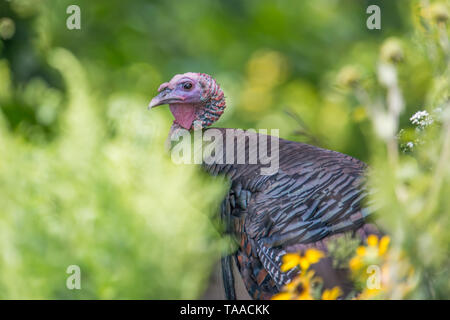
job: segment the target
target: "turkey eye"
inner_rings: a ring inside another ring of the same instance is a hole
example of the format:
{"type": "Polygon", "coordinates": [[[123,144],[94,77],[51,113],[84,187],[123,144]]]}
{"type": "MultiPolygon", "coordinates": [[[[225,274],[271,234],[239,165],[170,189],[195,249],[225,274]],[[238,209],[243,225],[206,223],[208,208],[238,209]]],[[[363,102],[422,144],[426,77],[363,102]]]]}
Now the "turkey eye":
{"type": "Polygon", "coordinates": [[[192,88],[192,83],[188,82],[186,83],[184,83],[183,86],[184,89],[188,90],[192,88]]]}

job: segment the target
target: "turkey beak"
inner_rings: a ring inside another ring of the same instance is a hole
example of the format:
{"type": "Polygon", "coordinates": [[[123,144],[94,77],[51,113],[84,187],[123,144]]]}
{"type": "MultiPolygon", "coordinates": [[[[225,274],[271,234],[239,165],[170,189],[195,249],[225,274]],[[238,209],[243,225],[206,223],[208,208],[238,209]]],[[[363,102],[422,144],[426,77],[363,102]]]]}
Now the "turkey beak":
{"type": "Polygon", "coordinates": [[[152,99],[148,107],[149,110],[157,106],[158,106],[162,105],[166,103],[164,98],[167,94],[167,90],[164,90],[161,92],[156,96],[152,99]]]}
{"type": "Polygon", "coordinates": [[[164,89],[156,96],[152,99],[148,107],[149,110],[153,108],[161,105],[179,102],[182,102],[183,99],[179,97],[174,96],[172,92],[174,92],[172,90],[168,89],[164,89]]]}

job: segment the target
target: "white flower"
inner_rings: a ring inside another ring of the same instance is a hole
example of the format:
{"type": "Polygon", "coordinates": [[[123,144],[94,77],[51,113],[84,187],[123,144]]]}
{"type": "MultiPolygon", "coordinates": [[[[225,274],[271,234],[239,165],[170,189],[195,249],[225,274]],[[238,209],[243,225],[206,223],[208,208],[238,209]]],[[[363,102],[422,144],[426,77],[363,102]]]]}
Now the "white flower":
{"type": "Polygon", "coordinates": [[[390,64],[382,63],[381,62],[378,66],[378,76],[379,80],[384,86],[389,87],[397,86],[397,73],[395,67],[390,64]]]}
{"type": "Polygon", "coordinates": [[[414,114],[410,119],[411,123],[417,126],[418,129],[421,130],[430,125],[435,121],[433,119],[427,111],[423,110],[424,111],[419,111],[414,114]]]}

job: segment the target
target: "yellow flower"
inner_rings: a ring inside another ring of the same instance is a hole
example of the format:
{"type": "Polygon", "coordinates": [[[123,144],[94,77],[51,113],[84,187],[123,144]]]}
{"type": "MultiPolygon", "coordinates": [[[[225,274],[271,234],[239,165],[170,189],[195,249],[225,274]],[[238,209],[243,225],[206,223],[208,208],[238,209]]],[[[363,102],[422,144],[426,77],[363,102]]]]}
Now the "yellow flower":
{"type": "MultiPolygon", "coordinates": [[[[367,240],[368,246],[374,248],[378,248],[378,253],[377,251],[378,256],[382,256],[387,252],[389,245],[390,241],[390,237],[386,236],[383,236],[378,242],[378,237],[374,235],[370,235],[367,240]]],[[[357,249],[361,251],[359,252],[363,252],[363,254],[358,253],[358,250],[357,253],[360,257],[361,256],[365,255],[364,247],[360,247],[357,249]]]]}
{"type": "Polygon", "coordinates": [[[282,292],[273,296],[272,299],[275,300],[313,300],[312,292],[313,288],[313,284],[321,281],[320,278],[315,278],[314,275],[315,275],[314,271],[310,270],[311,271],[303,271],[289,283],[285,285],[282,292]]]}
{"type": "Polygon", "coordinates": [[[390,242],[390,238],[387,236],[383,236],[380,241],[379,245],[379,249],[378,253],[381,257],[382,256],[386,253],[390,242]]]}
{"type": "Polygon", "coordinates": [[[296,299],[299,300],[312,300],[314,299],[311,294],[312,289],[311,285],[318,279],[313,279],[314,275],[314,271],[308,271],[304,274],[299,276],[299,282],[296,288],[296,289],[299,293],[299,294],[296,299]]]}
{"type": "Polygon", "coordinates": [[[316,249],[307,249],[304,256],[300,256],[299,254],[290,253],[286,254],[282,257],[282,261],[281,272],[285,272],[299,265],[302,270],[307,270],[311,264],[315,264],[324,256],[323,252],[316,249]]]}
{"type": "Polygon", "coordinates": [[[299,285],[302,281],[302,276],[301,274],[296,277],[290,282],[284,286],[284,290],[288,292],[295,293],[296,290],[299,285]]]}
{"type": "Polygon", "coordinates": [[[341,289],[337,286],[332,289],[326,289],[322,294],[322,300],[336,300],[342,293],[341,289]]]}
{"type": "Polygon", "coordinates": [[[349,262],[349,266],[352,271],[355,271],[361,269],[363,265],[361,257],[357,256],[355,257],[353,257],[349,262]]]}
{"type": "Polygon", "coordinates": [[[373,247],[377,246],[378,242],[378,237],[375,235],[371,234],[367,239],[367,244],[372,247],[373,247]]]}
{"type": "Polygon", "coordinates": [[[384,236],[379,240],[376,235],[370,234],[367,239],[367,246],[359,246],[356,250],[356,254],[349,262],[349,266],[352,271],[356,271],[361,269],[368,258],[372,257],[372,259],[378,257],[383,257],[387,253],[390,241],[390,239],[388,236],[384,236]]]}
{"type": "Polygon", "coordinates": [[[284,272],[285,272],[296,267],[296,266],[300,264],[301,260],[301,258],[298,254],[290,253],[286,253],[282,258],[282,262],[281,271],[284,272]]]}
{"type": "Polygon", "coordinates": [[[366,288],[354,299],[359,300],[368,300],[377,298],[377,297],[383,293],[383,290],[379,289],[370,289],[366,288]]]}
{"type": "Polygon", "coordinates": [[[289,292],[281,292],[279,293],[274,295],[271,299],[274,300],[291,300],[293,298],[293,294],[289,292]]]}
{"type": "Polygon", "coordinates": [[[311,296],[310,291],[310,289],[307,289],[303,290],[301,294],[297,297],[297,300],[313,300],[315,299],[311,296]]]}
{"type": "MultiPolygon", "coordinates": [[[[367,252],[366,247],[364,246],[359,246],[356,250],[356,256],[353,257],[349,262],[349,267],[352,271],[356,271],[362,268],[363,266],[363,259],[365,256],[367,252]]],[[[371,241],[372,241],[373,244],[373,238],[371,241]]]]}
{"type": "Polygon", "coordinates": [[[362,257],[364,257],[366,254],[366,247],[362,246],[359,246],[356,251],[357,256],[362,257]]]}
{"type": "Polygon", "coordinates": [[[387,62],[394,63],[395,63],[399,62],[403,60],[403,52],[401,43],[398,39],[392,38],[388,38],[383,44],[381,48],[381,59],[387,62]]]}
{"type": "Polygon", "coordinates": [[[337,83],[344,87],[354,87],[359,83],[361,79],[361,75],[359,70],[354,66],[350,65],[343,68],[342,68],[337,76],[337,83]]]}
{"type": "Polygon", "coordinates": [[[305,259],[312,264],[316,263],[324,256],[323,252],[320,251],[315,249],[308,249],[305,254],[305,259]]]}
{"type": "Polygon", "coordinates": [[[430,6],[429,11],[429,16],[438,23],[445,23],[449,18],[449,12],[447,8],[444,3],[441,3],[437,2],[439,3],[434,3],[430,6]]]}

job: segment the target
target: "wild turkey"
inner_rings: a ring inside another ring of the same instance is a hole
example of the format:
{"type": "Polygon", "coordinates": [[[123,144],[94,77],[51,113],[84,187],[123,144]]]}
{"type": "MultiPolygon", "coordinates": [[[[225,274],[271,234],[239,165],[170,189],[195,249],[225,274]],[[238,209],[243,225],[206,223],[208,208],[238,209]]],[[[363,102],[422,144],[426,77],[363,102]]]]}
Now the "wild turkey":
{"type": "MultiPolygon", "coordinates": [[[[285,273],[280,271],[282,256],[287,252],[302,252],[310,246],[327,252],[327,243],[330,239],[341,236],[345,231],[363,239],[372,233],[377,233],[377,229],[365,221],[370,211],[360,205],[368,195],[364,185],[364,172],[367,166],[362,162],[347,155],[301,143],[275,138],[279,148],[279,170],[272,174],[261,175],[261,162],[251,164],[226,161],[216,161],[208,164],[203,162],[204,169],[214,175],[224,175],[231,180],[231,187],[221,206],[221,216],[228,227],[228,231],[236,235],[239,248],[233,255],[222,258],[222,269],[227,299],[235,299],[232,257],[234,257],[249,294],[255,299],[267,299],[277,292],[299,272],[294,269],[285,273]]],[[[206,129],[220,117],[226,107],[224,94],[219,86],[211,76],[201,73],[187,73],[173,76],[170,82],[164,83],[158,88],[159,94],[150,101],[149,109],[167,103],[175,119],[171,128],[169,138],[180,129],[193,130],[195,126],[200,126],[205,134],[209,130],[219,130],[227,140],[226,131],[236,134],[227,139],[236,139],[230,145],[233,149],[227,149],[227,141],[223,141],[223,159],[232,152],[234,160],[242,150],[237,150],[234,143],[240,135],[255,135],[260,139],[263,135],[231,129],[206,129]]],[[[339,285],[347,292],[351,286],[347,280],[346,270],[333,268],[331,261],[328,257],[313,267],[324,280],[325,287],[339,285]]],[[[250,143],[245,145],[245,151],[248,156],[257,151],[248,148],[250,143]]]]}

